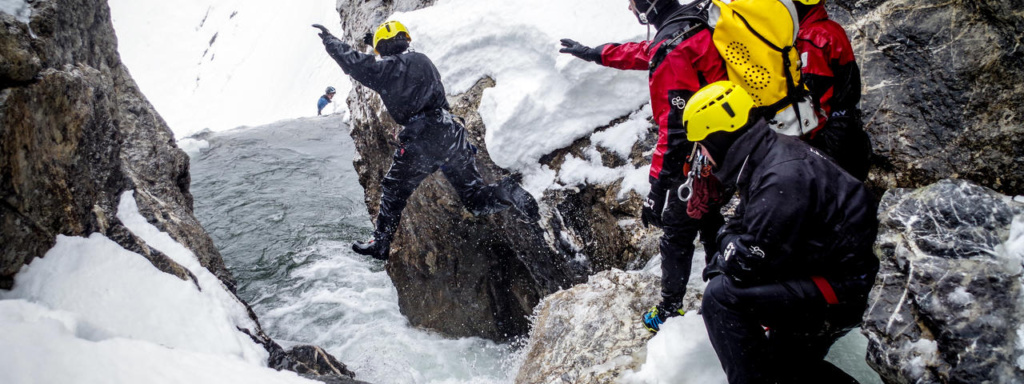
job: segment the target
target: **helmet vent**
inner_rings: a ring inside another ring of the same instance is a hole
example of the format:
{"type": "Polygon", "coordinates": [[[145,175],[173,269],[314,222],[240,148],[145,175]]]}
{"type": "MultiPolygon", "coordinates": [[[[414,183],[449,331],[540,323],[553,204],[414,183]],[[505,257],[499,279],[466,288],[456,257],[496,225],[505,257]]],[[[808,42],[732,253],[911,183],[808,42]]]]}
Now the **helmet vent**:
{"type": "Polygon", "coordinates": [[[728,102],[722,102],[722,107],[726,112],[729,116],[731,118],[735,117],[737,115],[736,114],[733,110],[728,102]]]}

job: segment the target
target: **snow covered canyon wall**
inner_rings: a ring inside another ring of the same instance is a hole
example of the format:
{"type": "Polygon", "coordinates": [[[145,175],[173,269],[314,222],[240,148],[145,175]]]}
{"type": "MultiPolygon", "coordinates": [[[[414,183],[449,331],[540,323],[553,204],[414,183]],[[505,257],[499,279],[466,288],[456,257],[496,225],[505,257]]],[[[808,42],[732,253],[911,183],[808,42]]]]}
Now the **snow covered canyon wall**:
{"type": "MultiPolygon", "coordinates": [[[[45,291],[47,287],[14,285],[18,271],[47,269],[22,267],[52,250],[59,239],[107,238],[131,255],[140,255],[157,269],[190,283],[182,288],[218,295],[221,289],[238,322],[224,331],[245,343],[254,343],[268,366],[348,381],[353,374],[317,347],[301,346],[287,352],[264,334],[250,308],[233,294],[235,282],[208,234],[193,215],[188,156],[176,146],[172,132],[142,94],[121,62],[108,6],[104,0],[37,0],[23,3],[17,17],[0,11],[0,204],[0,290],[45,291]],[[174,257],[137,231],[150,225],[186,248],[189,260],[174,257]],[[124,221],[123,195],[130,191],[143,220],[133,229],[124,221]]],[[[123,322],[153,314],[131,306],[121,309],[123,322]]],[[[89,300],[116,300],[125,292],[108,292],[89,300]]],[[[126,288],[137,293],[152,292],[153,285],[126,288]]],[[[75,276],[88,281],[88,275],[75,276]]]]}

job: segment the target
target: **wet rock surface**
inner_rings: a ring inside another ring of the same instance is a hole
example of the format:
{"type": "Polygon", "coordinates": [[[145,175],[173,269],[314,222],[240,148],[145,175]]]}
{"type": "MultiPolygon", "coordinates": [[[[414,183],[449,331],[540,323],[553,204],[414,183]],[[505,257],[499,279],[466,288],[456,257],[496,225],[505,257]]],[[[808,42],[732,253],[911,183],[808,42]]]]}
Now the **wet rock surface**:
{"type": "Polygon", "coordinates": [[[847,29],[862,73],[863,91],[861,106],[867,131],[871,134],[876,157],[871,180],[877,188],[920,187],[944,178],[963,178],[1010,195],[1024,194],[1024,173],[1019,169],[1024,160],[1024,105],[1018,101],[1024,99],[1024,16],[1019,11],[1021,3],[990,0],[940,3],[920,0],[838,0],[828,3],[830,15],[847,29]]]}
{"type": "Polygon", "coordinates": [[[968,182],[946,180],[918,190],[898,189],[887,192],[880,207],[880,231],[875,250],[881,259],[881,269],[871,294],[863,328],[869,340],[867,361],[889,383],[944,383],[1017,382],[1024,374],[1018,362],[1024,353],[1021,348],[1022,326],[1022,253],[1024,249],[1024,204],[1013,201],[1008,197],[968,182]]]}

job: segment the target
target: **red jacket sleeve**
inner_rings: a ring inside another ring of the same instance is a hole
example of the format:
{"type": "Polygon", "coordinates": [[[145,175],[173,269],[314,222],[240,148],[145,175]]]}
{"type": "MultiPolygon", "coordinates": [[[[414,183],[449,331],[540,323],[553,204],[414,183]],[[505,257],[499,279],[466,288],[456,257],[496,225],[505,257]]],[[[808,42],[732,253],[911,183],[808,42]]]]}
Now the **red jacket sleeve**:
{"type": "Polygon", "coordinates": [[[633,42],[621,44],[606,44],[603,49],[601,55],[601,64],[608,67],[624,70],[645,70],[649,69],[649,61],[655,49],[652,49],[650,40],[637,43],[633,42]]]}

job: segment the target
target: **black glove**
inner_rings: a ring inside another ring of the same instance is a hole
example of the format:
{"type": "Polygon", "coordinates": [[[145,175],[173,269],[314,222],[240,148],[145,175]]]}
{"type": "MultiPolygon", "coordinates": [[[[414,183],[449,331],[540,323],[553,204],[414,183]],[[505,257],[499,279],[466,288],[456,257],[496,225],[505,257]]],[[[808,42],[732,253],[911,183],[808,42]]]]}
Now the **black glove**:
{"type": "Polygon", "coordinates": [[[372,32],[368,32],[364,35],[363,39],[363,43],[369,46],[373,46],[374,35],[372,32]]]}
{"type": "Polygon", "coordinates": [[[644,202],[641,214],[641,218],[642,222],[645,227],[652,225],[658,227],[662,227],[662,214],[664,210],[666,201],[667,190],[662,188],[656,184],[652,184],[650,192],[644,202]]]}
{"type": "MultiPolygon", "coordinates": [[[[581,59],[601,64],[601,53],[603,49],[591,48],[573,40],[569,39],[561,39],[561,45],[564,47],[559,50],[560,53],[568,53],[581,59]]],[[[604,46],[599,46],[600,48],[604,46]]]]}
{"type": "Polygon", "coordinates": [[[723,274],[723,269],[722,265],[721,254],[716,251],[713,256],[709,260],[707,264],[702,273],[702,280],[706,282],[715,277],[719,275],[723,274]]]}
{"type": "Polygon", "coordinates": [[[323,26],[319,24],[313,24],[312,27],[319,29],[321,32],[317,35],[323,39],[325,39],[329,36],[333,36],[328,30],[328,29],[323,26]]]}

